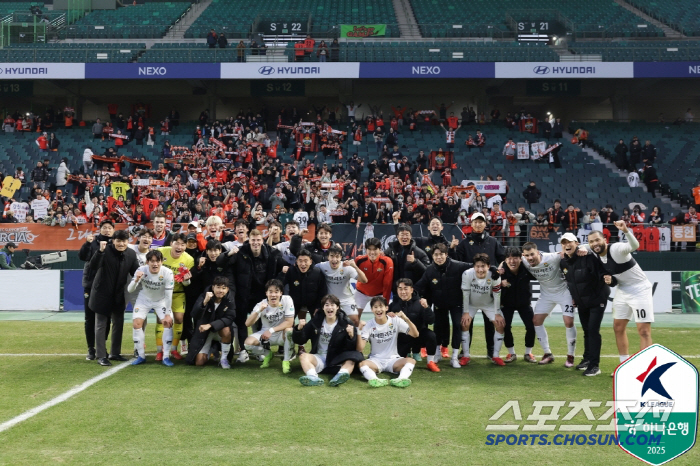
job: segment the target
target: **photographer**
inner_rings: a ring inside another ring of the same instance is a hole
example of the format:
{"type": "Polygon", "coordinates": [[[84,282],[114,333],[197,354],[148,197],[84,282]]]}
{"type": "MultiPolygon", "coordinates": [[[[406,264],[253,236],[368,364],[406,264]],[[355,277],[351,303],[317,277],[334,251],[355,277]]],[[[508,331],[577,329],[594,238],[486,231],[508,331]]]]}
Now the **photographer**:
{"type": "Polygon", "coordinates": [[[18,268],[13,264],[12,257],[17,247],[15,243],[9,241],[1,251],[0,249],[0,270],[15,270],[18,268]]]}

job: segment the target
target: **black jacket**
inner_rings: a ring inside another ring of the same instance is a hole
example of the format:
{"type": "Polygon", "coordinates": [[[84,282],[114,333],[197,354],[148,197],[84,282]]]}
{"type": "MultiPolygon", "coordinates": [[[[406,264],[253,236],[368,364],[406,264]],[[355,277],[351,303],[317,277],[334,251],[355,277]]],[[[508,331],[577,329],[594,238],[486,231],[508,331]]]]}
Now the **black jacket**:
{"type": "Polygon", "coordinates": [[[505,271],[500,279],[508,281],[509,286],[501,286],[501,307],[517,310],[521,310],[530,308],[532,300],[531,286],[530,283],[534,278],[522,263],[518,269],[517,273],[513,273],[505,263],[501,266],[505,271]]]}
{"type": "Polygon", "coordinates": [[[304,307],[313,315],[320,307],[321,298],[328,294],[326,278],[321,270],[313,266],[305,273],[301,272],[297,265],[290,266],[284,278],[284,282],[288,287],[288,295],[292,298],[295,308],[298,313],[304,307]]]}
{"type": "MultiPolygon", "coordinates": [[[[432,263],[432,255],[434,248],[437,244],[445,244],[449,248],[451,243],[441,234],[437,236],[431,234],[426,237],[414,237],[415,244],[424,251],[428,257],[429,262],[432,263]]],[[[454,249],[449,249],[448,254],[453,255],[456,253],[454,249]]]]}
{"type": "MultiPolygon", "coordinates": [[[[196,265],[191,271],[192,275],[191,284],[184,290],[193,290],[192,293],[196,296],[195,300],[204,292],[206,288],[212,285],[214,278],[221,276],[227,277],[229,280],[229,288],[235,293],[235,284],[230,268],[225,267],[223,264],[218,264],[210,260],[205,253],[203,257],[205,257],[205,263],[201,269],[196,265]]],[[[195,264],[198,264],[198,259],[195,259],[195,264]]]]}
{"type": "Polygon", "coordinates": [[[108,316],[117,312],[124,312],[126,306],[124,293],[129,275],[133,276],[139,266],[136,254],[132,249],[128,248],[123,252],[117,251],[113,244],[109,244],[102,253],[98,248],[90,260],[90,270],[95,271],[95,276],[93,281],[88,305],[95,313],[108,316]]]}
{"type": "Polygon", "coordinates": [[[415,326],[419,331],[434,323],[435,321],[435,316],[433,311],[430,307],[426,308],[422,307],[420,303],[420,296],[414,291],[413,295],[410,300],[404,301],[397,297],[393,300],[389,307],[389,312],[399,313],[401,310],[415,326]]]}
{"type": "MultiPolygon", "coordinates": [[[[230,286],[236,290],[235,297],[235,307],[239,313],[246,313],[250,312],[257,301],[262,300],[265,296],[251,296],[252,292],[254,277],[254,264],[252,251],[249,242],[240,247],[238,252],[230,256],[222,253],[217,259],[217,265],[221,265],[230,270],[226,271],[227,276],[233,276],[233,281],[230,286]]],[[[266,273],[263,282],[264,283],[273,278],[277,278],[282,268],[286,263],[279,251],[265,244],[262,245],[261,255],[266,263],[266,273]]]]}
{"type": "MultiPolygon", "coordinates": [[[[328,351],[326,357],[326,368],[342,365],[345,361],[350,360],[357,362],[364,360],[362,353],[356,350],[358,334],[359,331],[355,326],[352,338],[349,336],[345,328],[350,324],[344,312],[339,310],[337,316],[337,324],[332,332],[328,347],[328,351]]],[[[294,344],[303,345],[311,339],[312,345],[311,354],[316,354],[318,351],[318,342],[325,317],[325,312],[318,312],[312,318],[300,331],[297,324],[293,328],[292,337],[294,344]]]]}
{"type": "MultiPolygon", "coordinates": [[[[575,306],[583,308],[605,307],[610,293],[610,288],[604,281],[604,275],[609,275],[599,258],[590,251],[586,256],[579,256],[575,254],[572,258],[565,255],[561,261],[560,266],[566,279],[568,288],[572,296],[575,306]]],[[[612,276],[612,286],[616,286],[617,282],[616,278],[612,276]]]]}
{"type": "Polygon", "coordinates": [[[448,257],[445,263],[441,267],[434,263],[427,267],[422,277],[414,286],[417,293],[428,301],[428,303],[440,309],[462,308],[463,303],[461,289],[462,274],[470,268],[466,263],[454,260],[448,257]]]}
{"type": "Polygon", "coordinates": [[[528,203],[537,203],[541,196],[541,190],[535,186],[528,186],[523,192],[523,196],[528,203]]]}
{"type": "Polygon", "coordinates": [[[489,236],[487,232],[479,233],[472,232],[464,239],[460,243],[457,247],[456,259],[467,264],[471,267],[473,266],[473,258],[478,253],[484,253],[489,256],[491,265],[496,266],[505,259],[505,250],[499,241],[493,237],[489,236]]]}
{"type": "Polygon", "coordinates": [[[109,237],[99,234],[94,237],[93,242],[85,242],[81,247],[79,254],[79,259],[85,262],[83,270],[82,285],[84,289],[89,291],[95,278],[97,271],[95,270],[91,270],[90,263],[91,258],[99,249],[101,241],[106,241],[111,244],[111,237],[109,237]]]}
{"type": "MultiPolygon", "coordinates": [[[[289,249],[292,255],[296,257],[301,249],[307,249],[311,254],[314,265],[328,260],[328,249],[323,249],[319,240],[316,237],[312,242],[303,244],[303,239],[301,235],[294,235],[291,239],[289,249]]],[[[331,239],[330,246],[336,245],[331,239]]]]}
{"type": "Polygon", "coordinates": [[[396,294],[396,281],[401,278],[408,278],[412,280],[414,284],[418,282],[422,276],[426,268],[430,263],[427,254],[415,244],[415,240],[412,239],[408,246],[404,247],[399,244],[398,240],[391,242],[388,247],[384,252],[385,255],[392,259],[394,266],[394,272],[392,289],[396,294]],[[415,258],[413,263],[407,262],[407,257],[412,251],[415,258]]]}
{"type": "Polygon", "coordinates": [[[211,285],[204,290],[195,303],[192,310],[192,318],[194,322],[194,332],[190,342],[190,348],[186,360],[188,364],[195,364],[197,355],[204,345],[210,332],[218,332],[224,328],[229,327],[233,324],[235,317],[235,290],[230,288],[227,294],[216,309],[214,308],[215,298],[210,299],[205,307],[203,304],[206,292],[212,291],[211,285]],[[199,325],[211,324],[211,329],[206,332],[199,332],[199,325]]]}

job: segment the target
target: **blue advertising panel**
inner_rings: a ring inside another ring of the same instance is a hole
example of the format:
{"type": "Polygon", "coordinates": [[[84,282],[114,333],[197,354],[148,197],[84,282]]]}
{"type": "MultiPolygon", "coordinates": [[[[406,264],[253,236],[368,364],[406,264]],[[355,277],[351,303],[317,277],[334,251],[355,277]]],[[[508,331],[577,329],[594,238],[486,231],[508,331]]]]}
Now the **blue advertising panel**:
{"type": "Polygon", "coordinates": [[[495,63],[475,62],[383,62],[379,63],[360,63],[360,78],[495,78],[495,63]]]}
{"type": "Polygon", "coordinates": [[[634,62],[634,78],[696,78],[700,77],[700,61],[692,62],[634,62]]]}
{"type": "Polygon", "coordinates": [[[221,75],[221,67],[219,63],[128,63],[124,64],[110,63],[87,63],[85,66],[85,79],[220,79],[221,75]]]}

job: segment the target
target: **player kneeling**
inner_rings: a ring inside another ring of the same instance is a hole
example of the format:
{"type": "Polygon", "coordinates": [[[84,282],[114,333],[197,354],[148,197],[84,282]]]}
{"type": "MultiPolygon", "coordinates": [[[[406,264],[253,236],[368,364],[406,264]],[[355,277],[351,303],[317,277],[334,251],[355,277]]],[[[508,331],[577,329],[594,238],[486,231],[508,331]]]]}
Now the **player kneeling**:
{"type": "Polygon", "coordinates": [[[301,346],[311,339],[312,348],[310,353],[301,353],[299,357],[302,368],[306,375],[300,378],[301,384],[307,386],[321,386],[325,381],[318,376],[318,372],[338,372],[329,382],[329,386],[337,386],[347,381],[354,368],[356,363],[364,360],[362,353],[357,351],[358,329],[352,325],[344,312],[340,309],[341,305],[340,300],[334,295],[325,295],[321,301],[322,312],[316,312],[308,324],[301,318],[298,326],[293,331],[293,342],[301,346]]]}
{"type": "Polygon", "coordinates": [[[482,252],[474,256],[474,267],[465,271],[462,276],[463,308],[463,315],[461,320],[463,348],[465,361],[457,361],[453,351],[452,365],[455,369],[469,362],[469,349],[470,341],[469,328],[473,318],[479,309],[495,325],[494,342],[494,348],[492,358],[493,363],[500,366],[505,366],[505,362],[498,356],[504,339],[505,320],[500,309],[500,297],[501,279],[495,268],[490,272],[490,257],[482,252]]]}
{"type": "Polygon", "coordinates": [[[187,357],[187,363],[202,366],[207,363],[213,341],[219,341],[221,345],[221,353],[220,364],[223,369],[230,369],[230,363],[228,359],[232,341],[231,327],[235,318],[235,308],[234,293],[230,291],[228,277],[219,276],[214,278],[211,288],[206,289],[196,302],[192,310],[192,317],[195,323],[194,332],[187,357]]]}
{"type": "Polygon", "coordinates": [[[274,355],[270,350],[270,346],[284,346],[284,356],[282,366],[285,374],[290,372],[290,362],[292,350],[291,331],[287,332],[293,325],[295,309],[291,296],[283,296],[283,284],[280,280],[272,279],[265,284],[266,299],[257,304],[245,323],[249,328],[260,318],[262,322],[262,329],[245,339],[245,350],[264,357],[261,368],[267,368],[274,355]]]}
{"type": "Polygon", "coordinates": [[[134,305],[133,315],[133,336],[134,346],[138,355],[131,365],[138,365],[145,362],[145,334],[143,328],[149,312],[153,310],[158,318],[164,325],[163,340],[163,364],[170,367],[174,365],[170,359],[170,354],[173,337],[173,323],[172,300],[174,285],[174,277],[171,270],[163,266],[163,256],[160,251],[152,250],[146,254],[146,265],[139,267],[127,288],[129,293],[133,293],[141,286],[138,296],[134,305]]]}
{"type": "Polygon", "coordinates": [[[384,297],[374,297],[370,302],[371,309],[374,316],[361,330],[361,337],[358,341],[358,350],[362,351],[367,341],[371,344],[371,350],[368,359],[361,362],[359,367],[361,372],[371,387],[380,387],[390,385],[402,388],[407,387],[411,384],[410,377],[416,362],[413,358],[403,358],[398,354],[397,343],[399,333],[405,333],[414,338],[419,338],[419,331],[403,312],[399,312],[393,317],[387,317],[388,305],[384,297]],[[389,372],[394,373],[399,372],[399,378],[389,380],[378,378],[376,374],[381,372],[389,372]]]}

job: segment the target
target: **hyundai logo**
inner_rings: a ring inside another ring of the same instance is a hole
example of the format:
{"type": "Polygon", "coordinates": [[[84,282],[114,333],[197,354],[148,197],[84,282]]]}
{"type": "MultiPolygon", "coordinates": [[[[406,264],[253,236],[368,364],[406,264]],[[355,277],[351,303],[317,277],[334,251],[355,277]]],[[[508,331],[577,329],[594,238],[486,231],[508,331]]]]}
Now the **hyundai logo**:
{"type": "Polygon", "coordinates": [[[533,68],[533,72],[536,74],[549,74],[550,70],[550,68],[546,66],[535,66],[537,67],[533,68]]]}
{"type": "Polygon", "coordinates": [[[270,75],[275,73],[275,71],[273,67],[271,66],[263,66],[258,69],[259,74],[264,75],[270,75]]]}

